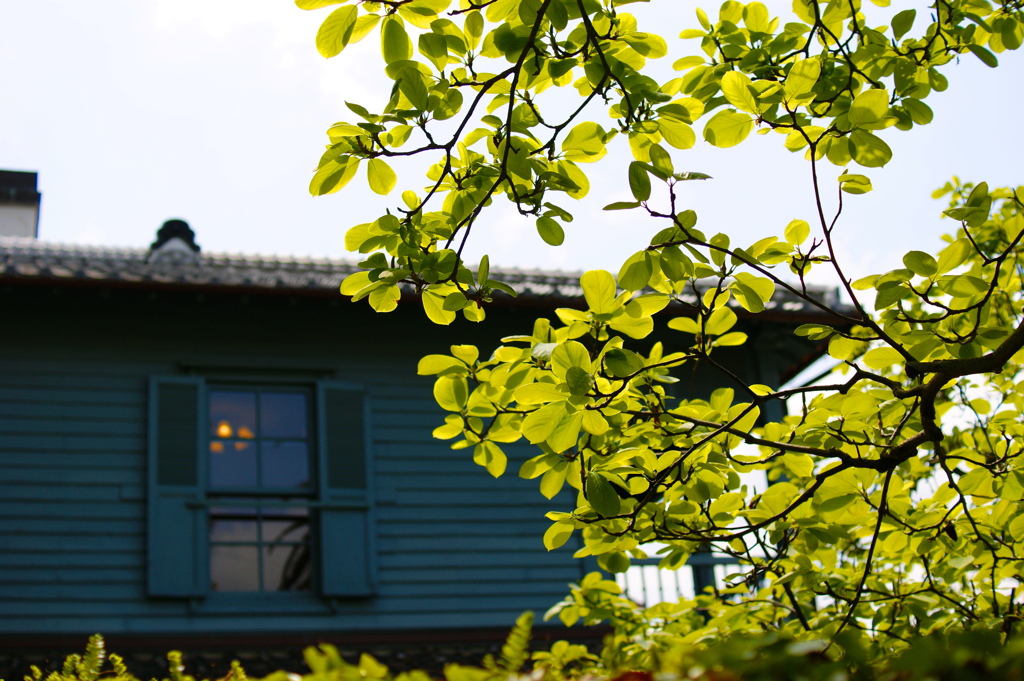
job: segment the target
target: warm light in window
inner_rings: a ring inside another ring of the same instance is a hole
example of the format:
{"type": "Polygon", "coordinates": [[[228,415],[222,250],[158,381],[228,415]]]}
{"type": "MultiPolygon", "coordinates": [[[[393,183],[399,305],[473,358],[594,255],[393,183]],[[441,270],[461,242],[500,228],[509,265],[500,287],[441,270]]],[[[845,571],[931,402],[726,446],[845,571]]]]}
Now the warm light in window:
{"type": "Polygon", "coordinates": [[[242,451],[248,448],[248,443],[242,442],[235,442],[234,445],[236,451],[242,451]]]}
{"type": "Polygon", "coordinates": [[[210,442],[210,451],[213,453],[223,453],[224,449],[223,443],[219,442],[210,442]]]}
{"type": "Polygon", "coordinates": [[[228,421],[222,421],[218,424],[216,433],[218,437],[227,438],[231,437],[233,432],[231,427],[228,421]]]}
{"type": "Polygon", "coordinates": [[[248,427],[244,426],[240,426],[238,430],[238,437],[246,439],[250,439],[254,438],[254,434],[248,427]]]}

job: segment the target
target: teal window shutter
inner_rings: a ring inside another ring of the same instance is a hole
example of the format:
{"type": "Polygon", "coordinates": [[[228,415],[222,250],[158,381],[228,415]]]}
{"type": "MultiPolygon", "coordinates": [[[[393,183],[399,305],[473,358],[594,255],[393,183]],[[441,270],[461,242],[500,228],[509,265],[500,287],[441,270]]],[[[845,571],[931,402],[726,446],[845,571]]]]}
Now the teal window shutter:
{"type": "Polygon", "coordinates": [[[321,499],[320,528],[320,569],[321,591],[324,596],[343,597],[363,597],[373,595],[375,580],[375,562],[372,508],[372,461],[370,455],[367,399],[364,391],[356,386],[333,381],[319,381],[317,393],[321,499]]]}
{"type": "Polygon", "coordinates": [[[204,512],[199,504],[205,477],[202,473],[203,410],[204,388],[202,379],[191,377],[153,377],[150,382],[149,401],[147,528],[147,583],[149,596],[186,597],[203,595],[206,590],[204,512]]]}

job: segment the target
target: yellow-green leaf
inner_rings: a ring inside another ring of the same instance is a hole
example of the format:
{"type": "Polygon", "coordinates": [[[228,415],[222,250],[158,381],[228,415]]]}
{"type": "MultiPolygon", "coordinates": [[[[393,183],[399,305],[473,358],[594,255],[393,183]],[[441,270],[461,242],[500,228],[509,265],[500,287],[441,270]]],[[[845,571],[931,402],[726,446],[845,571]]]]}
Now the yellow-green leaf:
{"type": "Polygon", "coordinates": [[[856,96],[851,105],[848,116],[851,124],[855,126],[877,123],[885,116],[889,108],[889,97],[887,91],[880,89],[869,89],[856,96]]]}
{"type": "Polygon", "coordinates": [[[750,115],[730,110],[723,110],[715,115],[708,123],[704,130],[704,139],[716,147],[726,148],[738,145],[749,135],[753,128],[753,120],[750,115]]]}
{"type": "Polygon", "coordinates": [[[395,186],[397,179],[396,174],[386,162],[379,158],[373,158],[368,161],[368,169],[367,176],[370,189],[376,193],[381,195],[385,195],[391,192],[395,186]]]}
{"type": "Polygon", "coordinates": [[[573,525],[570,523],[553,523],[545,533],[543,539],[544,546],[550,551],[558,548],[565,544],[573,534],[573,525]]]}
{"type": "Polygon", "coordinates": [[[321,25],[316,36],[316,46],[321,55],[327,58],[335,57],[351,42],[357,16],[357,8],[352,6],[338,8],[330,14],[321,25]]]}
{"type": "Polygon", "coordinates": [[[882,369],[903,361],[903,357],[896,349],[889,347],[882,347],[869,350],[863,357],[864,364],[873,369],[882,369]]]}

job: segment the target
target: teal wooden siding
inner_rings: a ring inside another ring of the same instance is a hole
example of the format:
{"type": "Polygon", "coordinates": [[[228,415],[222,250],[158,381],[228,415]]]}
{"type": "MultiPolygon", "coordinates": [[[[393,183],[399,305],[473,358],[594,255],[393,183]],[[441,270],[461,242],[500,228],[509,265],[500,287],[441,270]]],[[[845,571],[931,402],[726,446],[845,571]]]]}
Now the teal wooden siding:
{"type": "MultiPolygon", "coordinates": [[[[580,578],[581,566],[568,548],[548,554],[540,543],[549,504],[536,491],[536,483],[510,476],[494,481],[463,452],[454,451],[429,435],[444,417],[431,398],[432,380],[414,375],[418,356],[446,349],[452,329],[433,329],[414,315],[386,318],[367,315],[357,307],[281,299],[239,305],[237,297],[201,305],[193,294],[162,295],[156,303],[143,294],[79,291],[56,298],[35,291],[3,298],[27,321],[24,332],[0,337],[0,636],[7,633],[151,633],[385,630],[422,628],[507,627],[524,608],[542,611],[565,595],[567,582],[580,578]],[[146,477],[148,386],[152,375],[252,376],[262,374],[304,382],[330,378],[366,388],[374,472],[373,526],[377,585],[371,598],[298,599],[270,598],[258,604],[147,596],[146,477]]],[[[533,454],[520,447],[519,460],[533,454]]]]}
{"type": "MultiPolygon", "coordinates": [[[[537,310],[493,309],[482,327],[460,322],[450,327],[432,327],[412,305],[383,316],[333,298],[245,297],[241,295],[38,287],[0,289],[7,329],[0,337],[0,638],[5,633],[181,633],[404,630],[420,628],[508,627],[525,608],[542,612],[565,595],[567,583],[579,578],[584,568],[569,546],[547,553],[540,542],[552,504],[539,495],[536,482],[514,476],[519,462],[535,453],[527,446],[510,447],[510,474],[495,481],[462,452],[430,437],[444,417],[431,397],[432,380],[414,375],[417,358],[468,338],[489,352],[502,336],[528,331],[537,310]],[[162,375],[291,379],[311,385],[323,380],[343,381],[366,389],[373,474],[371,520],[375,582],[373,596],[363,598],[267,598],[254,605],[213,599],[154,598],[147,595],[146,507],[148,386],[151,377],[162,375]]],[[[772,384],[778,373],[782,333],[762,329],[757,359],[740,352],[734,358],[738,373],[772,384]]],[[[715,383],[702,377],[696,392],[706,392],[715,383]]],[[[808,348],[782,348],[798,355],[808,348]]]]}

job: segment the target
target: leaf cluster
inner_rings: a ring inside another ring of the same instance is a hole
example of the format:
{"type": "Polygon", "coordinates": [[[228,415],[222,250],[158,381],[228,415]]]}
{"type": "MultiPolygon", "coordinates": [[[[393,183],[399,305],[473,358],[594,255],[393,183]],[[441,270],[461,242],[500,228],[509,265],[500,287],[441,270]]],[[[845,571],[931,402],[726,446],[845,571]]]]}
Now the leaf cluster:
{"type": "MultiPolygon", "coordinates": [[[[952,181],[935,194],[950,197],[945,215],[957,225],[938,252],[910,251],[898,269],[852,282],[834,245],[846,202],[873,189],[868,173],[893,157],[885,137],[932,121],[929,94],[947,89],[946,69],[967,53],[994,67],[997,53],[1020,48],[1024,14],[1018,1],[944,0],[890,12],[887,25],[871,26],[859,0],[797,0],[785,24],[760,3],[724,2],[715,20],[702,10],[680,36],[700,49],[673,62],[680,75],[660,83],[646,66],[669,53],[666,40],[641,28],[617,0],[464,0],[455,9],[442,0],[346,3],[299,0],[299,5],[343,5],[325,22],[380,23],[385,72],[394,83],[391,100],[380,114],[350,104],[361,122],[335,125],[312,192],[333,191],[361,162],[375,163],[370,185],[383,193],[394,186],[385,158],[434,154],[424,192],[405,191],[401,207],[347,233],[348,248],[370,255],[341,291],[388,312],[411,287],[433,321],[479,320],[494,291],[515,292],[493,277],[486,256],[475,274],[462,262],[462,248],[495,200],[503,196],[552,244],[560,243],[571,214],[565,200],[583,198],[590,184],[583,166],[600,162],[615,139],[625,140],[633,159],[619,169],[634,201],[612,203],[605,210],[631,210],[654,226],[649,246],[627,257],[619,272],[589,271],[580,278],[585,309],[561,309],[487,355],[467,344],[421,360],[418,373],[435,377],[434,398],[448,414],[434,436],[451,440],[495,477],[506,473],[506,445],[526,440],[540,452],[518,470],[548,498],[575,496],[572,506],[551,512],[543,542],[554,551],[578,533],[584,541],[575,556],[595,556],[602,569],[617,574],[657,543],[663,569],[680,568],[696,550],[732,557],[741,567],[722,588],[638,621],[657,621],[664,634],[681,625],[692,642],[725,631],[779,630],[804,640],[835,639],[851,631],[896,650],[920,633],[981,627],[1011,634],[1020,623],[1023,548],[1024,305],[1024,190],[952,181]],[[679,205],[678,184],[708,177],[676,170],[674,158],[695,144],[699,128],[706,143],[734,147],[754,133],[770,134],[809,162],[814,212],[749,245],[733,243],[728,233],[699,230],[697,213],[679,205]],[[835,369],[810,384],[781,387],[750,383],[723,362],[721,348],[749,342],[740,320],[774,306],[783,294],[821,315],[796,333],[823,346],[835,369]],[[718,372],[722,387],[699,399],[674,389],[698,367],[718,372]],[[830,272],[852,303],[833,305],[807,282],[811,272],[830,272]],[[657,320],[666,319],[663,342],[649,343],[657,320]],[[757,470],[771,483],[754,489],[749,474],[757,470]],[[829,166],[843,168],[833,182],[824,176],[829,166]]],[[[551,613],[565,622],[636,619],[623,604],[596,610],[586,598],[613,599],[615,584],[598,576],[586,580],[551,613]]]]}

